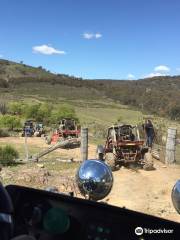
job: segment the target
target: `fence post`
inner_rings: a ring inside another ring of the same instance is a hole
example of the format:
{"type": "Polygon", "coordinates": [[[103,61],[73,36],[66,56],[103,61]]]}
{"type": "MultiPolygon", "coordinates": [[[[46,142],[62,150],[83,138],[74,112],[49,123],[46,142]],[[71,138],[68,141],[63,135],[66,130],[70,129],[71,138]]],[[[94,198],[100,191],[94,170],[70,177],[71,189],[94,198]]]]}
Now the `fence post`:
{"type": "Polygon", "coordinates": [[[24,141],[25,146],[24,144],[25,148],[25,158],[28,162],[29,159],[29,156],[28,145],[27,141],[28,137],[26,132],[25,130],[25,134],[24,138],[25,142],[24,141]]]}
{"type": "Polygon", "coordinates": [[[88,128],[81,128],[81,160],[83,161],[88,159],[88,128]]]}
{"type": "Polygon", "coordinates": [[[171,164],[175,163],[176,159],[175,161],[175,153],[176,143],[176,139],[177,129],[175,128],[169,128],[168,131],[168,133],[166,145],[166,150],[165,163],[167,164],[171,164]]]}

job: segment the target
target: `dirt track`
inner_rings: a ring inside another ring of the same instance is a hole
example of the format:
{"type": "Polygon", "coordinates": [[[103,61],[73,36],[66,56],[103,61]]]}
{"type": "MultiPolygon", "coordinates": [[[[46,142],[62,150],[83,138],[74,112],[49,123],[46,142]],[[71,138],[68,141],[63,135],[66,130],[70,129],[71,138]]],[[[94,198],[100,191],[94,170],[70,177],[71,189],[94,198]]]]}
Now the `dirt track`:
{"type": "MultiPolygon", "coordinates": [[[[171,190],[174,184],[180,177],[180,166],[166,166],[160,162],[155,160],[154,162],[155,166],[155,171],[145,171],[140,169],[136,170],[123,168],[113,173],[114,177],[114,185],[112,190],[108,197],[105,200],[110,204],[118,206],[123,206],[130,209],[166,218],[176,221],[180,222],[180,216],[176,212],[173,207],[171,201],[171,190]]],[[[66,155],[67,158],[74,158],[74,160],[79,160],[80,156],[80,149],[66,150],[59,149],[55,152],[66,155]]],[[[46,148],[47,146],[42,138],[28,138],[28,146],[38,146],[42,148],[46,148]]],[[[0,138],[0,143],[8,142],[14,144],[19,145],[23,144],[24,140],[23,138],[0,138]]],[[[96,146],[91,144],[89,146],[89,158],[94,158],[96,154],[96,146]]]]}
{"type": "Polygon", "coordinates": [[[155,160],[155,170],[149,172],[142,170],[135,171],[128,169],[124,168],[114,173],[114,184],[113,189],[109,197],[110,198],[109,202],[114,205],[120,206],[124,206],[127,208],[147,213],[154,215],[163,217],[180,222],[180,217],[175,211],[172,205],[171,200],[171,191],[174,184],[180,176],[180,169],[172,168],[163,168],[165,166],[155,160]]]}

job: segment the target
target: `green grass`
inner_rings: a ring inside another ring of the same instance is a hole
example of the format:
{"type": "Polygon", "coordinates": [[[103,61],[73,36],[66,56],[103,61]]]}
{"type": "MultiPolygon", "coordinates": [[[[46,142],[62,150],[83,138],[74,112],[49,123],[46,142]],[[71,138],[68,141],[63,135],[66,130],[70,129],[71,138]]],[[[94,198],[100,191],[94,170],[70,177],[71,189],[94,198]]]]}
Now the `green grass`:
{"type": "Polygon", "coordinates": [[[84,108],[76,107],[76,111],[81,121],[81,122],[88,123],[96,122],[103,125],[108,125],[108,126],[113,124],[118,121],[116,120],[119,118],[121,118],[121,122],[135,124],[137,124],[142,116],[143,116],[141,112],[136,111],[128,109],[125,109],[121,108],[121,105],[117,106],[115,107],[117,108],[109,108],[108,106],[100,108],[92,107],[87,105],[87,108],[84,108]]]}

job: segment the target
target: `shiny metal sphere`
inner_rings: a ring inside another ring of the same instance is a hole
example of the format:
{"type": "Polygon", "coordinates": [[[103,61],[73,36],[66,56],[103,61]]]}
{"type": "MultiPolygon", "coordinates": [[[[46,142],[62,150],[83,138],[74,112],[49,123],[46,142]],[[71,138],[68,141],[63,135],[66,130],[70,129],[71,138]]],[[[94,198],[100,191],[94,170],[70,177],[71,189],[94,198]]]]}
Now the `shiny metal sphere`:
{"type": "Polygon", "coordinates": [[[178,180],[174,186],[172,192],[171,196],[174,207],[179,214],[180,214],[180,180],[178,180]]]}
{"type": "Polygon", "coordinates": [[[95,201],[100,200],[104,198],[110,193],[113,183],[113,176],[111,170],[103,161],[97,160],[85,160],[81,165],[77,172],[76,177],[76,181],[79,189],[82,195],[89,198],[90,199],[95,201]]]}

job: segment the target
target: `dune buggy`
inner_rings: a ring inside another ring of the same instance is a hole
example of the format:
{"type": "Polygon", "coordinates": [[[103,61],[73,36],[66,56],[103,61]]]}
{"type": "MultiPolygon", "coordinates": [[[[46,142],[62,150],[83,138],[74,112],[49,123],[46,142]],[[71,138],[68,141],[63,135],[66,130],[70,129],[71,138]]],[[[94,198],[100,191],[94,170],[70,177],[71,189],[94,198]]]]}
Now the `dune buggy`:
{"type": "Polygon", "coordinates": [[[108,128],[107,136],[105,144],[105,146],[99,145],[97,149],[98,157],[99,159],[103,160],[110,166],[113,171],[124,165],[125,166],[127,166],[134,163],[140,165],[146,170],[152,170],[153,168],[153,163],[151,154],[146,145],[145,147],[144,140],[140,139],[140,135],[137,126],[126,125],[122,124],[124,125],[114,125],[108,128]]]}

